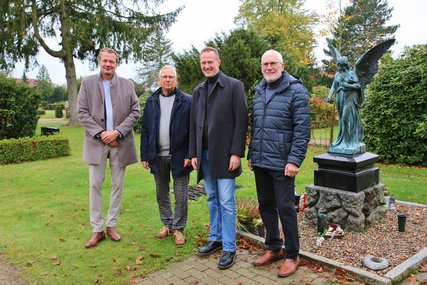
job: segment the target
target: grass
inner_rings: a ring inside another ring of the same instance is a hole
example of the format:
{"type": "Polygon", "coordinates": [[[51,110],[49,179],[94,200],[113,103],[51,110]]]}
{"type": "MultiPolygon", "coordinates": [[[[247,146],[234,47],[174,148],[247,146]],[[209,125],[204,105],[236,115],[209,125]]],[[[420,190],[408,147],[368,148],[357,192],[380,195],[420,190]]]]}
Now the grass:
{"type": "MultiPolygon", "coordinates": [[[[121,215],[119,219],[118,230],[124,239],[119,243],[115,243],[108,239],[95,248],[85,249],[83,245],[90,237],[88,190],[88,167],[82,163],[83,128],[65,126],[62,121],[43,125],[60,128],[61,133],[70,139],[71,155],[63,158],[9,165],[0,165],[0,207],[1,211],[0,232],[0,252],[7,260],[18,268],[20,276],[27,284],[129,284],[133,277],[143,275],[157,270],[194,254],[201,237],[206,237],[207,229],[205,225],[209,222],[205,196],[189,203],[189,217],[186,229],[187,245],[177,250],[171,239],[157,240],[153,237],[162,226],[160,220],[155,195],[155,187],[152,175],[139,164],[127,167],[121,215]],[[138,257],[142,256],[142,265],[135,264],[138,257]]],[[[397,199],[427,204],[426,187],[427,168],[406,167],[380,164],[380,180],[397,199]]],[[[297,193],[303,193],[306,185],[313,183],[313,171],[317,167],[313,162],[313,156],[324,153],[325,148],[311,146],[296,182],[297,193]]],[[[237,180],[239,187],[236,193],[237,197],[256,197],[253,174],[247,167],[246,160],[242,160],[244,172],[237,180]]],[[[104,213],[107,209],[110,181],[108,170],[104,186],[104,213]]],[[[195,184],[195,172],[191,176],[191,184],[195,184]]],[[[40,124],[36,133],[40,134],[40,124]]]]}
{"type": "Polygon", "coordinates": [[[42,115],[40,115],[40,118],[45,119],[56,119],[55,112],[54,110],[45,110],[46,114],[42,115]]]}

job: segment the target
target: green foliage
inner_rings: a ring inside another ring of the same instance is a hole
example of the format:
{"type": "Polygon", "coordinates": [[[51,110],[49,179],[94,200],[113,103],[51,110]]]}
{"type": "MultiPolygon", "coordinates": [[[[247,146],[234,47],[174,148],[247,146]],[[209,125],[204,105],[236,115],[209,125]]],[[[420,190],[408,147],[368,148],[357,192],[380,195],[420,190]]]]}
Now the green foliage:
{"type": "Polygon", "coordinates": [[[0,75],[0,139],[16,138],[34,135],[38,119],[37,110],[40,100],[40,95],[35,89],[31,88],[26,84],[19,84],[14,81],[16,80],[8,79],[0,75]]]}
{"type": "Polygon", "coordinates": [[[142,121],[143,114],[146,102],[149,96],[151,96],[152,93],[148,91],[145,91],[140,97],[139,95],[139,99],[140,109],[141,115],[138,121],[134,126],[134,128],[133,128],[136,133],[141,133],[142,121]]]}
{"type": "Polygon", "coordinates": [[[258,200],[251,198],[243,198],[239,199],[236,199],[236,212],[237,210],[236,219],[236,224],[238,229],[250,233],[257,234],[258,227],[263,226],[263,223],[260,216],[258,208],[258,200]]]}
{"type": "Polygon", "coordinates": [[[375,79],[369,87],[369,93],[366,97],[366,101],[362,109],[362,118],[364,119],[365,141],[370,150],[380,155],[382,161],[427,166],[427,61],[427,45],[409,47],[400,58],[392,61],[388,60],[381,68],[375,79]]]}
{"type": "Polygon", "coordinates": [[[312,54],[315,43],[314,35],[311,26],[315,25],[317,21],[317,15],[306,12],[303,8],[304,0],[269,0],[265,1],[253,0],[242,0],[242,1],[236,21],[241,27],[252,29],[259,35],[267,39],[271,47],[280,51],[284,51],[293,57],[297,65],[301,65],[309,64],[314,62],[312,54]]]}
{"type": "Polygon", "coordinates": [[[138,74],[142,83],[144,88],[148,90],[154,91],[158,86],[158,74],[161,68],[166,65],[171,65],[172,57],[172,42],[166,38],[162,30],[158,29],[155,33],[148,37],[147,41],[145,44],[145,51],[141,65],[142,67],[138,70],[138,74]]]}
{"type": "Polygon", "coordinates": [[[386,0],[355,0],[344,9],[344,13],[339,17],[333,29],[332,37],[327,39],[328,43],[336,47],[341,54],[347,57],[351,65],[354,65],[355,61],[367,51],[374,46],[387,39],[392,38],[399,25],[386,25],[392,16],[393,8],[389,8],[386,0]]]}
{"type": "Polygon", "coordinates": [[[62,118],[63,116],[63,106],[59,105],[56,105],[55,108],[55,117],[58,118],[62,118]]]}
{"type": "Polygon", "coordinates": [[[42,109],[37,109],[37,114],[40,115],[46,115],[46,110],[42,109]]]}
{"type": "Polygon", "coordinates": [[[178,75],[178,87],[183,91],[189,94],[192,94],[192,90],[201,82],[206,79],[201,71],[199,61],[199,52],[193,45],[190,50],[183,51],[183,54],[173,54],[172,58],[175,63],[178,75]]]}
{"type": "Polygon", "coordinates": [[[145,48],[144,44],[147,38],[158,30],[168,30],[176,18],[182,7],[167,13],[157,13],[163,9],[157,9],[165,0],[122,1],[118,0],[86,1],[73,0],[65,1],[43,1],[16,0],[12,1],[2,1],[0,8],[1,23],[0,36],[0,68],[12,66],[18,61],[23,60],[27,68],[42,48],[51,56],[59,59],[63,62],[66,73],[70,117],[69,124],[77,124],[77,86],[74,59],[86,60],[95,65],[97,56],[101,48],[108,46],[117,50],[122,60],[139,60],[143,58],[145,48]],[[50,46],[48,42],[53,42],[55,46],[50,46]]]}
{"type": "Polygon", "coordinates": [[[245,87],[246,94],[249,111],[252,109],[253,98],[256,86],[262,78],[262,75],[260,69],[260,62],[262,54],[268,49],[268,44],[264,39],[259,36],[252,30],[236,29],[237,30],[231,31],[229,35],[223,34],[222,37],[217,36],[212,43],[212,45],[217,47],[221,58],[221,69],[228,75],[236,78],[242,81],[245,87]]]}
{"type": "Polygon", "coordinates": [[[29,137],[17,139],[0,140],[0,164],[20,163],[26,161],[34,161],[60,157],[70,155],[69,139],[58,135],[51,135],[53,136],[29,137]]]}

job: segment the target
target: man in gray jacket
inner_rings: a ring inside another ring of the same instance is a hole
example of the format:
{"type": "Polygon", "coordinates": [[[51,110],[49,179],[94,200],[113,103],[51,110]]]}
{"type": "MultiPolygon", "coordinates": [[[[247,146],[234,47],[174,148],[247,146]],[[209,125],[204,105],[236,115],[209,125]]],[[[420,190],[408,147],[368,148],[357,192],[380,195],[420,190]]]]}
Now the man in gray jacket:
{"type": "Polygon", "coordinates": [[[134,90],[132,82],[115,74],[119,57],[116,51],[110,48],[102,48],[98,56],[99,74],[86,77],[82,82],[78,97],[78,117],[81,124],[85,128],[83,158],[84,162],[89,164],[90,196],[90,221],[93,231],[91,239],[85,245],[86,249],[92,247],[105,238],[103,227],[104,222],[102,212],[102,186],[105,176],[107,158],[109,162],[112,182],[112,189],[110,197],[110,204],[106,220],[107,234],[114,241],[120,241],[121,237],[115,229],[120,210],[124,181],[125,167],[138,161],[133,130],[134,124],[138,121],[140,114],[139,102],[134,90]]]}
{"type": "Polygon", "coordinates": [[[266,229],[266,236],[265,243],[268,248],[264,255],[253,262],[255,266],[265,265],[284,258],[283,262],[278,273],[278,277],[286,277],[295,273],[299,265],[299,242],[297,216],[294,204],[295,178],[305,157],[310,137],[310,105],[308,92],[300,80],[286,72],[281,54],[274,50],[267,50],[261,58],[261,70],[264,78],[256,88],[253,105],[252,120],[252,133],[248,156],[249,169],[254,170],[260,214],[266,229]],[[285,253],[282,247],[283,243],[278,226],[279,218],[285,238],[285,253]]]}

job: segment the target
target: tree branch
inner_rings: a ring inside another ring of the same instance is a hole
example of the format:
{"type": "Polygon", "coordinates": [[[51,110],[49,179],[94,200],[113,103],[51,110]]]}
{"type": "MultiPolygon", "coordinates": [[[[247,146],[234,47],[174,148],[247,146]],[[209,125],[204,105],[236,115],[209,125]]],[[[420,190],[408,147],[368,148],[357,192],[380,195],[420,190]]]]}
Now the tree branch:
{"type": "Polygon", "coordinates": [[[65,52],[63,49],[56,51],[50,48],[44,40],[40,34],[38,23],[37,8],[36,1],[34,0],[32,2],[32,9],[31,13],[32,17],[32,22],[34,31],[34,35],[40,44],[47,53],[53,57],[62,58],[65,56],[65,52]]]}

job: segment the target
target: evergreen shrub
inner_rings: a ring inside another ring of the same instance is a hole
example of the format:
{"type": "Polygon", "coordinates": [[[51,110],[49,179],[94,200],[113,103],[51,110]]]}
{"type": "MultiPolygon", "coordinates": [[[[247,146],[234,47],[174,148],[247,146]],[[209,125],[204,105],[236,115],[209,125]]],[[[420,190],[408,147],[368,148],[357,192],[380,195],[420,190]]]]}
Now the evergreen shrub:
{"type": "Polygon", "coordinates": [[[15,139],[0,140],[0,164],[5,164],[18,163],[28,161],[35,161],[66,156],[70,155],[69,139],[58,135],[30,137],[15,139]]]}
{"type": "Polygon", "coordinates": [[[1,75],[0,76],[0,139],[4,139],[24,137],[30,137],[34,135],[37,124],[38,118],[37,110],[41,99],[40,95],[35,88],[31,88],[26,84],[22,84],[16,83],[14,79],[9,79],[1,75]]]}
{"type": "Polygon", "coordinates": [[[366,101],[362,109],[362,117],[364,122],[365,142],[369,150],[379,155],[384,162],[427,166],[427,49],[427,45],[418,45],[407,49],[400,58],[385,63],[381,68],[375,79],[369,87],[369,91],[366,95],[366,101]]]}

